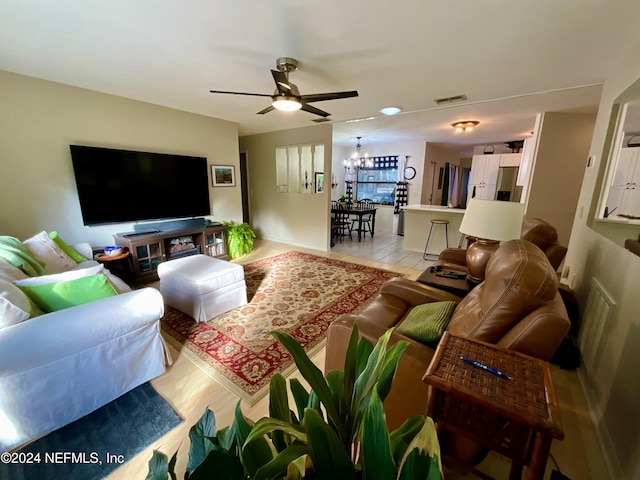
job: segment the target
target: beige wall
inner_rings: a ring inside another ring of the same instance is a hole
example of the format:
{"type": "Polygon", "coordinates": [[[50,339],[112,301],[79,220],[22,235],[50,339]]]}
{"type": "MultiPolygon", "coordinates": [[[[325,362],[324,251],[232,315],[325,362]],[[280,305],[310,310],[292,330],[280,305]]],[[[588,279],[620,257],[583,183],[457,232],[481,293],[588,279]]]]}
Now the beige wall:
{"type": "Polygon", "coordinates": [[[278,193],[276,187],[275,149],[282,146],[320,143],[324,144],[325,181],[330,182],[331,176],[332,141],[332,125],[319,125],[309,127],[242,137],[240,139],[240,149],[247,153],[251,222],[258,237],[263,239],[327,251],[329,247],[330,203],[330,185],[325,184],[325,192],[321,194],[300,194],[278,193]]]}
{"type": "Polygon", "coordinates": [[[640,383],[638,379],[638,366],[640,362],[640,297],[638,288],[640,277],[640,258],[588,227],[588,216],[598,182],[598,173],[603,165],[603,150],[610,116],[614,99],[640,77],[640,40],[633,45],[625,48],[626,54],[622,55],[618,67],[609,74],[604,87],[589,154],[597,157],[594,167],[585,169],[565,265],[571,268],[568,277],[573,283],[582,312],[587,303],[591,279],[596,278],[616,303],[615,313],[609,324],[604,326],[605,334],[601,340],[603,347],[598,359],[599,367],[591,384],[585,382],[585,388],[597,429],[613,479],[640,479],[640,383]]]}
{"type": "MultiPolygon", "coordinates": [[[[77,144],[208,157],[208,164],[238,165],[237,124],[140,102],[0,71],[0,162],[2,166],[0,181],[0,204],[2,209],[0,234],[26,238],[42,230],[57,230],[64,239],[70,242],[88,241],[95,246],[112,244],[114,233],[132,230],[132,224],[87,227],[83,225],[70,157],[69,144],[77,144]]],[[[240,187],[210,188],[213,218],[219,220],[242,220],[240,187]]],[[[105,199],[106,209],[110,199],[105,199]]]]}
{"type": "Polygon", "coordinates": [[[526,216],[542,218],[552,224],[557,229],[560,243],[564,245],[568,244],[581,185],[581,180],[586,164],[595,121],[595,115],[552,112],[546,112],[542,115],[537,152],[532,172],[529,197],[526,208],[526,216]]]}

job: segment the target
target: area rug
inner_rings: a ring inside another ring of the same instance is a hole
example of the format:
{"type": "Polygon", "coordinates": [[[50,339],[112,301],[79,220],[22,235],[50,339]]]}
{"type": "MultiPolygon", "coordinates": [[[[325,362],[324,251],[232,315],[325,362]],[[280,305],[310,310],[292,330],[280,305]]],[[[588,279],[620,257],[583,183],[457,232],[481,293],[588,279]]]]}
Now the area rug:
{"type": "Polygon", "coordinates": [[[155,390],[149,383],[145,383],[90,414],[29,444],[13,454],[3,454],[3,460],[0,464],[0,478],[16,480],[51,479],[82,480],[103,479],[123,463],[130,460],[160,437],[179,425],[183,421],[155,390]],[[17,463],[5,463],[5,455],[11,455],[17,463]]]}
{"type": "Polygon", "coordinates": [[[277,371],[285,375],[296,367],[287,351],[268,333],[274,330],[284,331],[296,339],[310,356],[317,352],[324,344],[327,329],[340,315],[356,311],[377,294],[382,284],[399,274],[392,272],[299,252],[292,251],[250,263],[244,266],[249,304],[235,309],[207,322],[196,322],[189,316],[169,307],[161,323],[168,341],[211,376],[252,405],[266,394],[271,376],[277,371]]]}

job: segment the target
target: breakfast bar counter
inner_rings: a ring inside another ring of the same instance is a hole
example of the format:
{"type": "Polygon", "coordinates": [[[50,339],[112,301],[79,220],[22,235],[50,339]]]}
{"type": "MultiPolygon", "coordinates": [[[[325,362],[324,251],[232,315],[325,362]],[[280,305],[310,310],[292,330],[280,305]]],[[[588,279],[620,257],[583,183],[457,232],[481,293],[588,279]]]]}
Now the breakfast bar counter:
{"type": "MultiPolygon", "coordinates": [[[[452,208],[436,205],[421,205],[415,204],[402,207],[405,211],[405,224],[403,244],[403,250],[423,253],[431,225],[431,220],[440,219],[449,221],[448,228],[449,247],[457,247],[459,243],[461,236],[459,229],[465,209],[459,208],[452,208]]],[[[446,247],[445,240],[445,230],[443,225],[435,225],[432,234],[428,253],[437,255],[446,247]]]]}

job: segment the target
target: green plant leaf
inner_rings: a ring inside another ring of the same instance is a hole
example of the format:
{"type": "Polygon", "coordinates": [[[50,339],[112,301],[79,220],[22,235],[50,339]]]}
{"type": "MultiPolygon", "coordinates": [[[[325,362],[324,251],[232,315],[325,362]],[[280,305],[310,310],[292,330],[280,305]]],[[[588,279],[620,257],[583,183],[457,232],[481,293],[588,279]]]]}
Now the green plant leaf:
{"type": "Polygon", "coordinates": [[[193,472],[205,459],[209,453],[214,449],[214,445],[208,437],[212,437],[216,436],[216,425],[214,412],[207,408],[196,424],[192,426],[189,432],[190,446],[188,463],[186,469],[189,472],[193,472]]]}
{"type": "Polygon", "coordinates": [[[233,259],[251,252],[253,248],[253,241],[255,237],[255,233],[248,223],[244,222],[242,224],[238,224],[232,221],[222,222],[226,229],[227,245],[227,252],[229,257],[233,259]]]}
{"type": "Polygon", "coordinates": [[[357,349],[356,377],[356,378],[361,375],[365,368],[367,364],[369,358],[374,348],[372,343],[363,337],[359,341],[357,349]]]}
{"type": "Polygon", "coordinates": [[[397,367],[401,356],[409,345],[409,343],[405,341],[399,341],[387,350],[385,360],[379,380],[378,385],[378,392],[383,402],[390,392],[397,367]]]}
{"type": "Polygon", "coordinates": [[[145,480],[167,480],[169,474],[168,463],[168,456],[157,450],[154,450],[151,458],[148,463],[148,473],[145,480]]]}
{"type": "Polygon", "coordinates": [[[218,431],[216,437],[221,448],[227,451],[231,451],[234,447],[235,437],[235,430],[228,426],[218,431]]]}
{"type": "Polygon", "coordinates": [[[307,445],[300,443],[293,443],[286,448],[272,460],[257,471],[253,480],[281,479],[286,475],[289,464],[304,456],[309,452],[309,448],[307,445]]]}
{"type": "Polygon", "coordinates": [[[308,463],[312,463],[308,454],[300,457],[290,463],[287,470],[287,476],[285,480],[301,480],[305,476],[306,472],[306,467],[308,463]]]}
{"type": "MultiPolygon", "coordinates": [[[[334,402],[338,407],[340,417],[346,425],[348,418],[348,411],[343,389],[344,387],[344,372],[341,370],[332,370],[326,376],[326,380],[332,393],[334,402]]],[[[331,418],[329,416],[329,422],[332,427],[337,430],[337,428],[331,418]]],[[[343,439],[343,443],[345,443],[345,439],[343,439]]]]}
{"type": "Polygon", "coordinates": [[[308,406],[309,398],[309,394],[297,378],[293,378],[289,380],[290,387],[296,406],[298,418],[301,420],[304,414],[304,409],[308,406]]]}
{"type": "Polygon", "coordinates": [[[354,392],[355,398],[363,398],[371,392],[374,386],[378,381],[386,360],[386,350],[392,330],[390,329],[385,332],[379,339],[368,358],[364,370],[357,377],[354,387],[354,392]]]}
{"type": "Polygon", "coordinates": [[[274,431],[281,431],[292,437],[296,440],[303,443],[308,443],[307,435],[304,429],[300,426],[294,425],[290,423],[268,417],[263,417],[255,423],[249,434],[247,436],[243,447],[243,451],[253,442],[257,440],[263,439],[264,435],[268,434],[274,431]]]}
{"type": "Polygon", "coordinates": [[[431,479],[430,475],[431,469],[431,457],[425,454],[421,454],[418,449],[413,449],[405,457],[399,474],[397,478],[399,480],[431,479]]]}
{"type": "Polygon", "coordinates": [[[403,457],[410,442],[421,429],[425,421],[425,417],[421,415],[416,415],[407,419],[402,425],[392,432],[390,434],[390,443],[392,452],[396,465],[400,464],[403,457]]]}
{"type": "MultiPolygon", "coordinates": [[[[270,383],[269,402],[269,415],[273,418],[291,424],[292,420],[288,402],[288,398],[285,379],[280,373],[276,372],[271,379],[270,383]]],[[[274,446],[278,452],[284,450],[288,444],[282,431],[274,430],[271,436],[274,446]]]]}
{"type": "MultiPolygon", "coordinates": [[[[351,424],[349,425],[351,440],[355,440],[355,436],[359,435],[363,415],[367,408],[370,400],[373,389],[379,380],[384,368],[386,357],[386,348],[393,329],[389,329],[380,338],[367,359],[365,367],[356,379],[353,392],[352,407],[349,415],[351,424]]],[[[364,357],[359,357],[359,362],[364,361],[364,357]]]]}
{"type": "Polygon", "coordinates": [[[240,459],[245,470],[249,476],[253,476],[258,469],[267,463],[273,458],[273,454],[267,441],[264,437],[258,438],[254,438],[249,444],[245,444],[247,439],[251,432],[252,428],[242,413],[240,406],[240,400],[236,406],[234,420],[237,446],[243,446],[240,450],[240,459]]]}
{"type": "Polygon", "coordinates": [[[176,451],[171,458],[168,465],[169,474],[172,480],[177,480],[177,477],[175,473],[175,467],[177,460],[177,455],[178,451],[176,451]]]}
{"type": "Polygon", "coordinates": [[[326,375],[326,379],[333,396],[334,402],[338,407],[342,419],[347,414],[344,387],[344,372],[340,370],[333,370],[326,375]]]}
{"type": "Polygon", "coordinates": [[[320,412],[320,400],[317,394],[312,390],[309,395],[309,397],[308,404],[306,408],[312,408],[320,412]]]}
{"type": "Polygon", "coordinates": [[[344,438],[345,433],[343,423],[340,417],[338,407],[334,402],[331,391],[325,379],[321,370],[311,361],[302,347],[290,336],[284,332],[272,331],[271,333],[287,350],[293,358],[300,372],[324,406],[328,416],[331,418],[335,425],[341,438],[344,438]]]}
{"type": "Polygon", "coordinates": [[[357,364],[358,356],[357,358],[358,346],[358,330],[357,323],[354,324],[350,337],[345,357],[344,373],[343,380],[343,388],[346,411],[349,412],[351,408],[354,382],[356,378],[357,364]]]}
{"type": "Polygon", "coordinates": [[[307,432],[313,465],[318,480],[347,480],[356,478],[356,470],[352,463],[349,455],[345,450],[340,439],[336,433],[329,425],[325,423],[318,411],[314,409],[305,409],[303,424],[307,432]]]}
{"type": "Polygon", "coordinates": [[[374,388],[368,407],[363,419],[362,438],[362,454],[363,478],[366,480],[385,480],[394,478],[397,474],[391,451],[389,435],[386,423],[386,419],[381,400],[377,392],[377,388],[374,388]]]}
{"type": "Polygon", "coordinates": [[[423,478],[429,480],[438,480],[442,478],[442,468],[440,460],[440,448],[434,423],[430,417],[426,417],[423,426],[411,441],[399,466],[400,472],[398,476],[398,480],[412,480],[416,478],[423,478]]]}

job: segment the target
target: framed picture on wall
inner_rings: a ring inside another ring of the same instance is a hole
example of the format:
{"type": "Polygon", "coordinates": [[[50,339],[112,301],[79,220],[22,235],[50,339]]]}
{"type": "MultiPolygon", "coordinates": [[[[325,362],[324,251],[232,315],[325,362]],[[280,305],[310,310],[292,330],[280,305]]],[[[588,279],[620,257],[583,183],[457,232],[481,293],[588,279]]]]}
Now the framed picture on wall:
{"type": "Polygon", "coordinates": [[[315,188],[315,193],[323,193],[324,191],[324,173],[322,172],[315,172],[314,178],[315,188]]]}
{"type": "Polygon", "coordinates": [[[224,186],[236,186],[235,177],[235,166],[217,165],[211,165],[213,187],[224,186]]]}

